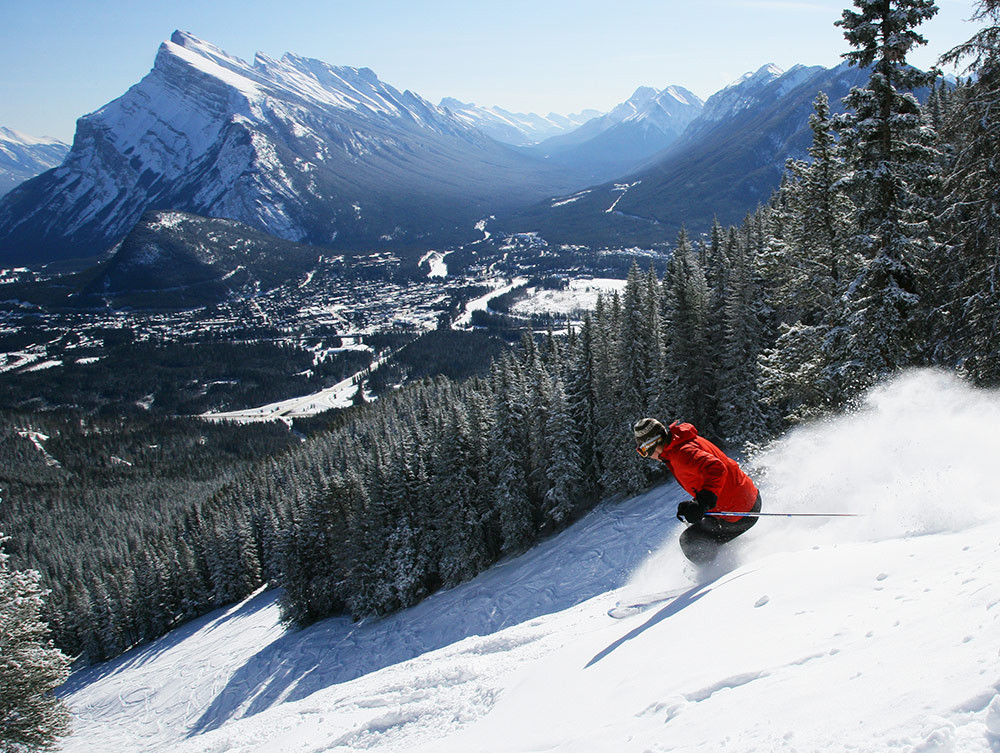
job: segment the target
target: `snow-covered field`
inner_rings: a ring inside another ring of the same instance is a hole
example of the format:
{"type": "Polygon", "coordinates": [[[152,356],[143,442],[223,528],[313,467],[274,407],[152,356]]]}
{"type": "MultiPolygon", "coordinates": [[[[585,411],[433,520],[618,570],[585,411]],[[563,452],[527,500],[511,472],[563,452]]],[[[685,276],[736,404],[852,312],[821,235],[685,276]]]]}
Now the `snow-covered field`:
{"type": "Polygon", "coordinates": [[[549,290],[538,288],[532,290],[530,297],[516,303],[512,308],[513,313],[524,316],[535,314],[582,315],[582,312],[591,311],[595,308],[598,295],[610,296],[615,291],[621,292],[626,285],[626,280],[607,278],[580,278],[571,280],[568,287],[563,290],[549,290]]]}
{"type": "Polygon", "coordinates": [[[713,568],[694,577],[677,551],[674,507],[683,495],[671,484],[622,502],[607,502],[565,533],[453,590],[442,592],[407,612],[361,625],[335,618],[294,633],[280,627],[272,591],[186,626],[113,662],[75,674],[65,691],[78,719],[66,751],[421,751],[425,753],[525,752],[826,751],[993,753],[1000,750],[1000,511],[993,473],[1000,450],[1000,394],[973,391],[939,372],[915,372],[873,392],[857,413],[799,429],[752,460],[769,511],[863,512],[860,518],[766,518],[734,545],[713,568]],[[605,611],[618,600],[675,587],[681,596],[623,620],[610,620],[605,611]]]}
{"type": "Polygon", "coordinates": [[[503,284],[498,281],[489,282],[495,287],[488,293],[467,303],[463,312],[452,325],[457,328],[467,328],[471,327],[471,321],[473,312],[479,310],[483,311],[487,310],[488,301],[493,298],[504,294],[516,287],[525,283],[527,278],[516,278],[507,284],[503,284]]]}
{"type": "MultiPolygon", "coordinates": [[[[355,374],[330,387],[311,394],[287,399],[255,408],[224,412],[210,412],[201,414],[201,418],[217,421],[230,421],[241,423],[260,421],[282,420],[289,421],[294,418],[310,416],[336,408],[346,408],[351,406],[358,389],[357,379],[361,374],[355,374]]],[[[374,371],[386,362],[388,357],[384,356],[371,363],[368,369],[374,371]]],[[[368,346],[359,345],[344,349],[369,350],[368,346]]]]}

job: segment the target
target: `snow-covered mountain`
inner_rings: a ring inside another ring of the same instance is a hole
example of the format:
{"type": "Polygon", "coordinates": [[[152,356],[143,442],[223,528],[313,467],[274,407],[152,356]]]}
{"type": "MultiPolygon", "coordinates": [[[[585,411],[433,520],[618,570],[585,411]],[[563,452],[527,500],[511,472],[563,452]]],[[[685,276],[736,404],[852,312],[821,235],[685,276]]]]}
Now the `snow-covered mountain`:
{"type": "Polygon", "coordinates": [[[70,146],[60,141],[46,137],[35,137],[24,134],[15,130],[0,126],[0,197],[21,183],[39,174],[60,164],[68,153],[70,146]]]}
{"type": "Polygon", "coordinates": [[[797,429],[748,463],[761,485],[767,511],[860,513],[856,518],[767,518],[729,548],[722,561],[692,580],[677,549],[676,503],[684,496],[671,484],[632,499],[604,504],[575,526],[527,553],[397,615],[359,623],[332,618],[295,633],[279,625],[275,592],[266,592],[197,621],[143,648],[74,675],[63,691],[75,714],[75,734],[63,745],[66,753],[99,750],[241,753],[308,751],[403,751],[418,753],[515,753],[543,750],[564,753],[831,751],[986,753],[1000,749],[1000,583],[1000,511],[991,495],[993,461],[999,451],[1000,394],[970,389],[941,372],[912,372],[872,391],[857,413],[797,429]],[[625,620],[611,620],[605,611],[619,600],[668,588],[675,596],[625,620]]]}
{"type": "Polygon", "coordinates": [[[628,100],[618,105],[605,115],[591,120],[568,134],[548,139],[532,149],[552,163],[585,170],[593,180],[604,180],[621,176],[674,142],[700,113],[704,105],[701,99],[683,87],[674,85],[659,90],[649,87],[639,87],[628,100]]]}
{"type": "Polygon", "coordinates": [[[146,209],[166,209],[237,220],[284,239],[320,245],[411,241],[427,234],[468,233],[483,211],[551,193],[554,185],[573,186],[562,174],[500,144],[413,93],[399,91],[379,80],[371,70],[339,67],[290,54],[276,60],[260,54],[249,64],[187,33],[176,32],[160,48],[151,72],[121,97],[79,120],[73,148],[63,165],[18,187],[0,202],[0,260],[26,262],[99,253],[121,239],[146,209]]]}
{"type": "Polygon", "coordinates": [[[553,113],[543,116],[533,113],[513,113],[497,106],[479,106],[473,103],[464,103],[454,98],[445,98],[440,102],[440,107],[447,110],[463,121],[501,142],[517,146],[525,146],[537,143],[548,138],[573,131],[589,121],[602,115],[600,111],[589,109],[569,115],[553,113]]]}
{"type": "Polygon", "coordinates": [[[813,136],[808,122],[817,93],[826,91],[833,113],[843,112],[842,100],[854,86],[864,86],[870,73],[846,63],[830,69],[798,66],[784,73],[772,65],[763,66],[711,96],[681,135],[631,173],[592,187],[588,192],[556,196],[526,212],[504,220],[503,229],[512,232],[531,229],[552,242],[589,244],[619,244],[638,237],[648,243],[673,241],[682,226],[695,233],[707,232],[716,218],[725,225],[737,223],[759,203],[766,202],[778,185],[787,159],[804,159],[813,136]]]}
{"type": "Polygon", "coordinates": [[[773,64],[767,64],[754,71],[745,74],[728,86],[712,95],[706,102],[704,107],[690,133],[685,135],[685,141],[693,140],[698,134],[707,130],[714,124],[737,117],[742,113],[770,104],[783,98],[797,87],[825,70],[822,66],[795,66],[786,72],[773,64]]]}

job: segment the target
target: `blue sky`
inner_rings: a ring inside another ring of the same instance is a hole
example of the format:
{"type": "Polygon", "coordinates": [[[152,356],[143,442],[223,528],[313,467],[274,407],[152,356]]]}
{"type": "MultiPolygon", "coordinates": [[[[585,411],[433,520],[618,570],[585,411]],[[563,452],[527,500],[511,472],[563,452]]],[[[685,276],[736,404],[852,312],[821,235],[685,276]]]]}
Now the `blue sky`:
{"type": "MultiPolygon", "coordinates": [[[[243,59],[251,59],[257,50],[276,58],[288,51],[340,65],[372,68],[386,83],[413,91],[437,104],[443,96],[519,111],[572,113],[586,108],[606,110],[627,98],[637,86],[684,85],[704,99],[748,71],[772,62],[785,70],[797,63],[834,66],[848,47],[835,23],[849,0],[509,0],[485,2],[474,0],[180,0],[4,0],[0,8],[0,124],[33,135],[71,140],[77,118],[121,95],[151,69],[158,45],[176,29],[188,31],[243,59]]],[[[930,43],[910,60],[923,67],[931,65],[940,53],[971,36],[977,25],[965,21],[973,14],[973,0],[938,0],[939,15],[920,29],[930,43]]]]}

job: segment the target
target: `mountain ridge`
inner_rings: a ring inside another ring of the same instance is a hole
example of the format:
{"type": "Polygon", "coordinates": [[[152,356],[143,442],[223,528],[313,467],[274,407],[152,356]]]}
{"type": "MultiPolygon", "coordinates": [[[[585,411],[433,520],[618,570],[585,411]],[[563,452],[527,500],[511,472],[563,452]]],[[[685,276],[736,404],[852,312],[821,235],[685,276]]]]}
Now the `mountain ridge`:
{"type": "Polygon", "coordinates": [[[251,65],[180,30],[160,45],[152,71],[122,96],[79,120],[73,147],[63,165],[21,185],[0,201],[0,261],[16,263],[92,255],[116,244],[147,209],[163,209],[233,219],[283,239],[317,245],[415,243],[430,235],[447,240],[474,235],[472,224],[487,211],[578,185],[563,172],[540,164],[485,135],[409,91],[401,92],[381,82],[371,70],[335,66],[287,53],[280,61],[258,54],[251,65]]]}
{"type": "Polygon", "coordinates": [[[582,171],[595,182],[623,176],[677,140],[692,121],[696,120],[704,105],[700,98],[682,86],[671,85],[661,90],[646,86],[639,86],[629,98],[604,115],[590,120],[568,134],[553,137],[527,149],[551,163],[582,171]]]}
{"type": "Polygon", "coordinates": [[[770,64],[751,72],[709,98],[699,114],[676,140],[624,176],[592,186],[588,191],[547,200],[526,211],[504,216],[502,226],[512,232],[537,232],[551,242],[592,245],[614,245],[632,242],[649,245],[672,242],[683,226],[693,233],[707,232],[717,218],[723,225],[738,223],[777,188],[788,158],[805,158],[812,136],[808,121],[816,95],[822,90],[828,94],[832,112],[843,112],[842,98],[855,86],[864,85],[870,73],[844,63],[834,68],[797,66],[785,72],[770,64]]]}
{"type": "Polygon", "coordinates": [[[497,106],[486,107],[464,102],[452,97],[446,97],[441,100],[439,107],[449,110],[459,118],[497,140],[515,146],[529,146],[556,135],[573,131],[588,121],[603,114],[598,111],[590,109],[567,115],[551,112],[544,116],[533,113],[514,113],[497,106]]]}
{"type": "Polygon", "coordinates": [[[47,137],[35,137],[0,125],[0,197],[25,181],[60,164],[71,147],[58,139],[47,137]]]}

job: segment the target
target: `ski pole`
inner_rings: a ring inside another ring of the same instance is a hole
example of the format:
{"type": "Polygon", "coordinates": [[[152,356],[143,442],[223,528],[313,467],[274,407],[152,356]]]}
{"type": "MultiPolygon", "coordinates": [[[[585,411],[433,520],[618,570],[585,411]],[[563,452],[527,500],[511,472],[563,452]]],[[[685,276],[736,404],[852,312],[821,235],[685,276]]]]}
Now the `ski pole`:
{"type": "Polygon", "coordinates": [[[740,512],[714,511],[705,513],[705,515],[711,517],[760,517],[767,516],[790,517],[863,517],[863,514],[841,513],[793,513],[771,512],[740,512]]]}

